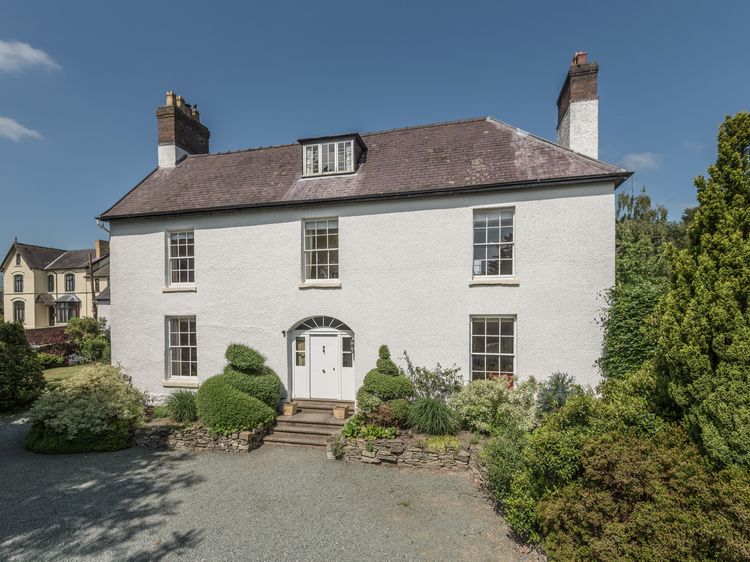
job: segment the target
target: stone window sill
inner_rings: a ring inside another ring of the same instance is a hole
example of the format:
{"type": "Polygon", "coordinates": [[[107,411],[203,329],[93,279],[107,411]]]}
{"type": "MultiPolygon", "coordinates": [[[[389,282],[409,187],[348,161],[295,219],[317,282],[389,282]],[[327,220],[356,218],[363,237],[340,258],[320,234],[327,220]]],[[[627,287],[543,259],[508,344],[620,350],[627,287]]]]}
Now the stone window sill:
{"type": "Polygon", "coordinates": [[[194,293],[197,292],[197,287],[193,286],[175,286],[171,287],[166,287],[162,288],[162,293],[183,293],[190,292],[194,293]]]}
{"type": "Polygon", "coordinates": [[[342,287],[342,283],[339,281],[307,281],[299,284],[299,289],[311,289],[315,288],[326,289],[339,289],[342,287]]]}
{"type": "Polygon", "coordinates": [[[196,381],[183,380],[175,379],[167,379],[163,381],[163,388],[177,388],[196,389],[200,387],[200,383],[196,381]]]}
{"type": "Polygon", "coordinates": [[[516,277],[499,277],[495,278],[474,278],[470,281],[469,286],[491,286],[495,285],[514,286],[519,286],[521,281],[516,277]]]}

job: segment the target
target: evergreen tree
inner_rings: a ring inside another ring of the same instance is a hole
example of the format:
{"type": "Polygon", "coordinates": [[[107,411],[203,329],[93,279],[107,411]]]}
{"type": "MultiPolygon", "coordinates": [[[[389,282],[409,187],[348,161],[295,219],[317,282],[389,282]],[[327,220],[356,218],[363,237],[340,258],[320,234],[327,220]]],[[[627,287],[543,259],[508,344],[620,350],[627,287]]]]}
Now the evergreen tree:
{"type": "Polygon", "coordinates": [[[699,206],[688,229],[689,243],[685,249],[671,251],[672,273],[670,290],[660,304],[657,328],[656,372],[666,413],[683,419],[690,434],[703,448],[708,457],[718,465],[735,464],[750,466],[750,321],[748,307],[750,284],[750,165],[748,153],[750,142],[750,113],[740,113],[733,117],[727,117],[719,129],[717,162],[708,169],[708,178],[696,178],[699,206]]]}

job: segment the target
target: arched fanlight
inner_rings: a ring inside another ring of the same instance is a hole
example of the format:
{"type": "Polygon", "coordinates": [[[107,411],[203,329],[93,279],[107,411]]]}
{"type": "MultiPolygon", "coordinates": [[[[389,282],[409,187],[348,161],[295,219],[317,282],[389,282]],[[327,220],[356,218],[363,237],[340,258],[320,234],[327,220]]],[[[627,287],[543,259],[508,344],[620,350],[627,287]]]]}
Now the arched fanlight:
{"type": "Polygon", "coordinates": [[[324,327],[328,327],[340,330],[351,331],[349,327],[344,323],[332,317],[324,316],[317,316],[308,319],[301,322],[292,329],[297,330],[304,330],[324,327]]]}

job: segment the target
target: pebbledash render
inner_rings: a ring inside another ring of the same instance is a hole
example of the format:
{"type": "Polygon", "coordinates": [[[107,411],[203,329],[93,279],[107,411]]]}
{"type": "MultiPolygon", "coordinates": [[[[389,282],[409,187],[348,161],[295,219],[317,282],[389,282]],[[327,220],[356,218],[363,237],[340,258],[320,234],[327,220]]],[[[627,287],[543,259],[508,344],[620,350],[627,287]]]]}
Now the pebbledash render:
{"type": "Polygon", "coordinates": [[[386,343],[397,359],[405,349],[417,365],[458,365],[466,380],[507,376],[546,378],[556,370],[573,374],[581,384],[596,384],[602,333],[598,320],[605,305],[604,292],[614,284],[615,231],[614,190],[630,173],[595,159],[597,150],[597,66],[577,53],[558,99],[558,143],[549,142],[489,117],[363,134],[353,133],[306,139],[287,145],[216,154],[209,154],[209,133],[195,108],[170,92],[165,105],[157,110],[159,167],[99,218],[111,228],[112,355],[138,386],[158,397],[178,388],[194,388],[225,366],[224,351],[230,342],[246,343],[261,351],[281,377],[291,397],[353,400],[366,372],[374,367],[379,346],[386,343]]]}

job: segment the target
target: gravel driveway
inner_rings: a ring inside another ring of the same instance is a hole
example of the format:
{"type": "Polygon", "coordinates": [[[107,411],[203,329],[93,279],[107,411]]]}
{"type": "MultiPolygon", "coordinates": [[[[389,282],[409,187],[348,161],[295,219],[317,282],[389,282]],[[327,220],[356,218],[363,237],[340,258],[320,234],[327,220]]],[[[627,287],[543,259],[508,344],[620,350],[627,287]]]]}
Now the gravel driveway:
{"type": "Polygon", "coordinates": [[[381,560],[537,560],[507,537],[507,527],[464,475],[381,468],[326,460],[323,451],[266,445],[249,454],[204,453],[200,454],[162,453],[136,448],[113,453],[47,456],[26,452],[20,445],[26,427],[16,420],[0,420],[0,560],[250,560],[333,560],[337,558],[381,560]]]}

